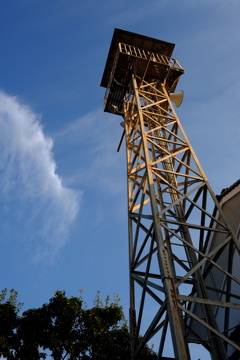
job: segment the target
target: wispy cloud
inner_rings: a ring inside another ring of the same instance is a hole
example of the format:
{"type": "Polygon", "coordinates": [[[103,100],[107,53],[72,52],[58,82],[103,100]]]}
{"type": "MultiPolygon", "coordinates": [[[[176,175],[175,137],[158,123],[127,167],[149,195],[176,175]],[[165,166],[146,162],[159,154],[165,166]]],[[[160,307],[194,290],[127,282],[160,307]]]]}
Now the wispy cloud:
{"type": "Polygon", "coordinates": [[[125,138],[123,141],[121,152],[116,152],[124,129],[120,125],[122,118],[118,116],[105,113],[102,109],[96,109],[70,123],[65,127],[58,134],[54,134],[54,140],[58,157],[60,154],[69,154],[69,157],[65,155],[64,158],[65,163],[74,163],[74,167],[68,166],[68,177],[64,179],[69,186],[79,187],[84,188],[84,193],[82,198],[82,202],[86,213],[90,215],[89,223],[95,227],[102,222],[106,221],[106,213],[125,218],[125,211],[127,198],[126,191],[126,170],[125,147],[125,138]]]}
{"type": "Polygon", "coordinates": [[[43,260],[44,257],[47,261],[52,260],[68,239],[70,227],[77,216],[81,194],[63,186],[62,179],[56,174],[56,164],[54,160],[52,151],[53,143],[52,139],[46,136],[43,131],[40,121],[40,117],[35,114],[29,107],[20,103],[17,98],[6,95],[4,92],[0,92],[0,191],[1,201],[7,211],[15,218],[11,220],[21,222],[22,228],[26,230],[25,236],[30,240],[30,247],[35,260],[43,260]]]}
{"type": "Polygon", "coordinates": [[[116,153],[123,130],[120,124],[122,118],[118,116],[104,113],[102,108],[91,112],[71,123],[60,132],[54,136],[57,149],[63,148],[62,144],[63,140],[71,157],[77,156],[78,164],[74,168],[74,172],[68,183],[75,184],[84,183],[84,185],[94,186],[111,193],[112,195],[117,194],[125,188],[125,183],[122,183],[122,173],[125,177],[125,140],[123,140],[123,145],[120,153],[116,153]],[[67,144],[66,139],[71,139],[67,144]],[[80,154],[79,145],[82,149],[80,154]]]}

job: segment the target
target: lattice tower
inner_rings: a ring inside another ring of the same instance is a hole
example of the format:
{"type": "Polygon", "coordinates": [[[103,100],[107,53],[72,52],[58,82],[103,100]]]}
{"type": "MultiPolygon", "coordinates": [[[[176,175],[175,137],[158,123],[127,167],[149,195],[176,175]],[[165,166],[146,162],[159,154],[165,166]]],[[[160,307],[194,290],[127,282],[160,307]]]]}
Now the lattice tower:
{"type": "Polygon", "coordinates": [[[189,347],[190,342],[200,344],[208,350],[214,360],[230,359],[230,354],[239,354],[240,344],[234,337],[237,327],[231,328],[232,318],[238,316],[240,325],[240,281],[231,272],[233,256],[239,256],[239,243],[226,222],[222,211],[180,122],[171,99],[180,77],[185,72],[178,62],[171,57],[174,45],[170,43],[121,30],[115,29],[101,84],[106,90],[104,101],[104,111],[121,116],[124,128],[123,137],[126,141],[128,189],[129,256],[130,278],[130,325],[132,344],[132,358],[137,360],[142,347],[152,339],[157,345],[158,359],[170,359],[187,360],[191,358],[189,347]],[[169,348],[173,349],[173,357],[169,357],[169,348]]]}

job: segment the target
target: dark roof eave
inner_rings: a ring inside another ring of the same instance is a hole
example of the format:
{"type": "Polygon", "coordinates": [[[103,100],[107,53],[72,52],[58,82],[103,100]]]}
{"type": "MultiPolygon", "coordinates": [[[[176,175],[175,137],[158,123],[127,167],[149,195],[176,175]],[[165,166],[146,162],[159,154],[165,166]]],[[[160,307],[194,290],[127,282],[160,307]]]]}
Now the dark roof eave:
{"type": "Polygon", "coordinates": [[[217,195],[217,197],[218,201],[219,201],[232,191],[239,185],[240,185],[240,179],[238,180],[229,187],[227,188],[225,188],[222,190],[220,195],[217,195]]]}

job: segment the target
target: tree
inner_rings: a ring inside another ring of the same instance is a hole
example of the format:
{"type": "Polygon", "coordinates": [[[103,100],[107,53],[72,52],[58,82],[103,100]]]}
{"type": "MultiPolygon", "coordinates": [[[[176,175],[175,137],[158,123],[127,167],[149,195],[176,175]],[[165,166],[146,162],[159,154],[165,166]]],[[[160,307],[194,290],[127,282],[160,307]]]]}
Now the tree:
{"type": "MultiPolygon", "coordinates": [[[[7,360],[27,359],[36,360],[45,359],[49,352],[52,359],[57,360],[69,359],[70,360],[125,360],[130,359],[130,338],[127,325],[122,308],[119,304],[119,299],[115,298],[112,302],[108,296],[103,303],[98,292],[92,308],[87,308],[84,304],[82,297],[67,297],[64,291],[56,291],[54,296],[50,299],[48,303],[37,309],[30,309],[26,311],[20,316],[18,314],[20,308],[16,301],[16,291],[13,298],[6,300],[6,294],[0,298],[0,352],[7,360]]],[[[149,348],[146,345],[139,360],[148,360],[157,358],[155,353],[149,348]]]]}
{"type": "Polygon", "coordinates": [[[3,289],[0,295],[0,355],[10,359],[11,352],[10,350],[16,346],[17,341],[17,337],[15,333],[15,329],[17,328],[18,320],[17,315],[21,308],[22,304],[17,301],[17,292],[12,289],[10,292],[8,299],[7,296],[7,289],[3,289]]]}
{"type": "Polygon", "coordinates": [[[83,312],[83,321],[82,323],[84,327],[83,331],[87,349],[84,357],[95,360],[96,359],[103,360],[111,358],[112,359],[130,359],[130,346],[129,335],[127,326],[122,307],[118,305],[118,299],[115,298],[114,302],[110,302],[110,298],[106,297],[105,303],[101,300],[100,293],[98,293],[94,302],[94,306],[90,309],[85,309],[83,312]]]}

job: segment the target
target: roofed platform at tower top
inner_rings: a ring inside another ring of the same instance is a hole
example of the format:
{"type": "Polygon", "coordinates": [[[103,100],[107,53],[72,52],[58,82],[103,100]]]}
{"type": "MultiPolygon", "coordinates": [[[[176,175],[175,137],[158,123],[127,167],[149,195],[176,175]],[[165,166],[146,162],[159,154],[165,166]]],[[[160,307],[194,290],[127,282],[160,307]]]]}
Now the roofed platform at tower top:
{"type": "Polygon", "coordinates": [[[101,87],[107,87],[108,83],[109,76],[112,69],[115,56],[118,49],[118,44],[121,43],[127,44],[144,50],[160,54],[171,57],[173,51],[175,46],[175,44],[149,37],[122,30],[118,29],[115,29],[110,47],[108,56],[106,64],[101,83],[101,87]]]}
{"type": "Polygon", "coordinates": [[[180,75],[184,73],[183,69],[177,61],[171,57],[175,44],[153,38],[118,29],[115,29],[111,43],[104,71],[101,83],[101,86],[107,88],[105,96],[105,106],[104,110],[111,113],[116,111],[111,110],[118,107],[119,111],[118,114],[122,113],[124,97],[128,91],[132,73],[146,81],[156,81],[165,82],[166,89],[170,92],[174,92],[180,75]]]}

